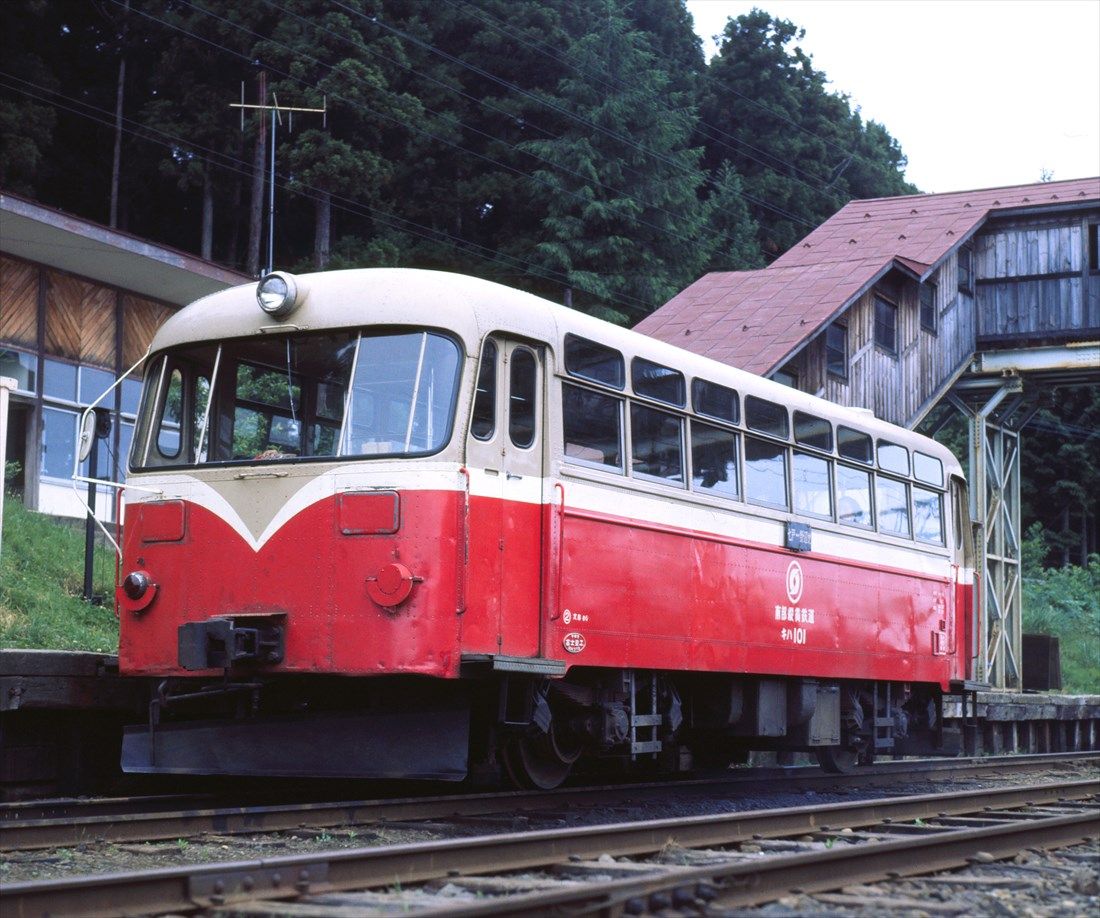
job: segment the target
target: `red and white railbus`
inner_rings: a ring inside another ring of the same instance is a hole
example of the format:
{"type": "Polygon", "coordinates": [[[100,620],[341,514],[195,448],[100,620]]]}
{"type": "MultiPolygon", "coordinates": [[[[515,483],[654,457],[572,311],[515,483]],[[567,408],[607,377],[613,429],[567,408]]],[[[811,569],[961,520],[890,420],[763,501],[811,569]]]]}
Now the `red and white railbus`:
{"type": "Polygon", "coordinates": [[[126,674],[164,677],[146,723],[127,730],[123,768],[138,772],[460,779],[503,772],[519,784],[552,787],[576,769],[680,769],[727,764],[752,749],[813,751],[829,769],[879,754],[955,752],[958,738],[942,726],[941,698],[963,686],[970,665],[974,610],[969,516],[961,468],[951,453],[930,439],[518,291],[471,277],[422,270],[368,269],[295,276],[281,273],[198,300],[168,320],[153,340],[130,458],[119,586],[120,668],[126,674]]]}

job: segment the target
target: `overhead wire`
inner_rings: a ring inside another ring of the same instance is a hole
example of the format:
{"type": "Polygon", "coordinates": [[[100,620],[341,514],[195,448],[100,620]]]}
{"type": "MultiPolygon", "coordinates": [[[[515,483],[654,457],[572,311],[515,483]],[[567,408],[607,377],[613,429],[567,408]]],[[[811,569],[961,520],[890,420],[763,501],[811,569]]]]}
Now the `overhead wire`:
{"type": "MultiPolygon", "coordinates": [[[[329,194],[334,208],[345,213],[374,219],[387,228],[451,248],[457,251],[521,272],[518,276],[527,275],[568,286],[570,280],[565,274],[526,259],[496,250],[364,203],[319,189],[299,181],[289,182],[284,178],[277,186],[307,200],[317,202],[323,194],[329,194]]],[[[253,173],[251,163],[128,118],[123,121],[138,127],[122,126],[126,134],[171,148],[189,149],[204,154],[215,166],[248,178],[253,173]]],[[[115,127],[115,113],[0,70],[0,85],[4,85],[3,80],[15,81],[40,91],[36,93],[8,83],[6,88],[109,127],[115,127]],[[46,96],[56,96],[75,105],[64,105],[46,96]]],[[[636,312],[643,316],[649,314],[655,306],[631,295],[619,294],[612,304],[612,308],[636,312]]]]}

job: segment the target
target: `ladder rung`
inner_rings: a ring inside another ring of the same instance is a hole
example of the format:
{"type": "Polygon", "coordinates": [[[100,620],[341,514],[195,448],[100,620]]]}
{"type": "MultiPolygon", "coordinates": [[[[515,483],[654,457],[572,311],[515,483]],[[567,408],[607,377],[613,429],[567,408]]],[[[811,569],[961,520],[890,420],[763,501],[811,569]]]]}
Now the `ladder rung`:
{"type": "Polygon", "coordinates": [[[634,726],[657,726],[661,724],[663,720],[663,716],[659,714],[647,714],[643,715],[633,715],[630,723],[634,726]]]}

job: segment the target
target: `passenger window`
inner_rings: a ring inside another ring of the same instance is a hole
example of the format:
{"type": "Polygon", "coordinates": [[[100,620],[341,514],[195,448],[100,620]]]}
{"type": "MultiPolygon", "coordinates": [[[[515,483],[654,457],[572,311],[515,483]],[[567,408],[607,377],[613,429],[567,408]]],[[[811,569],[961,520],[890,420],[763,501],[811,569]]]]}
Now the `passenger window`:
{"type": "Polygon", "coordinates": [[[943,496],[939,493],[914,486],[913,491],[914,525],[915,537],[920,541],[944,545],[943,496]]]}
{"type": "Polygon", "coordinates": [[[625,384],[625,363],[622,354],[617,350],[571,334],[565,337],[565,370],[571,375],[619,389],[623,389],[625,384]]]}
{"type": "Polygon", "coordinates": [[[786,408],[781,405],[751,396],[747,396],[745,401],[746,423],[749,428],[776,437],[786,439],[789,435],[789,422],[786,408]]]}
{"type": "Polygon", "coordinates": [[[659,479],[683,485],[684,480],[683,467],[682,420],[674,415],[637,404],[631,404],[632,470],[635,475],[659,479]]]}
{"type": "Polygon", "coordinates": [[[737,424],[740,418],[738,396],[736,391],[723,386],[700,379],[694,379],[692,385],[692,400],[694,409],[697,413],[733,424],[737,424]]]}
{"type": "Polygon", "coordinates": [[[876,497],[879,532],[906,537],[911,536],[908,500],[908,484],[896,480],[879,476],[877,478],[876,497]]]}
{"type": "Polygon", "coordinates": [[[837,505],[839,522],[844,525],[871,528],[873,524],[871,509],[871,476],[869,472],[838,464],[837,469],[837,505]]]}
{"type": "Polygon", "coordinates": [[[736,498],[739,494],[738,451],[738,439],[736,433],[692,420],[691,425],[692,488],[697,491],[723,497],[736,498]]]}
{"type": "Polygon", "coordinates": [[[157,437],[157,448],[163,457],[173,459],[179,456],[182,443],[181,431],[183,416],[183,379],[180,368],[172,369],[157,437]]]}
{"type": "Polygon", "coordinates": [[[943,487],[944,481],[943,465],[939,459],[914,451],[913,458],[914,476],[919,480],[937,487],[943,487]]]}
{"type": "Polygon", "coordinates": [[[622,472],[621,399],[568,384],[563,384],[563,410],[564,450],[566,458],[580,463],[612,468],[622,472]]]}
{"type": "Polygon", "coordinates": [[[528,448],[534,443],[536,427],[537,395],[537,362],[533,353],[526,348],[513,350],[511,357],[509,406],[509,435],[514,445],[521,448],[528,448]]]}
{"type": "Polygon", "coordinates": [[[632,386],[635,394],[667,403],[682,408],[685,403],[685,380],[683,374],[671,368],[640,358],[635,358],[632,362],[632,386]]]}
{"type": "Polygon", "coordinates": [[[869,435],[841,425],[837,429],[838,452],[841,457],[869,465],[873,463],[872,440],[869,435]]]}
{"type": "Polygon", "coordinates": [[[909,475],[909,461],[908,452],[905,447],[882,440],[878,440],[878,458],[880,469],[901,475],[909,475]]]}
{"type": "Polygon", "coordinates": [[[793,456],[792,475],[792,485],[795,512],[832,519],[832,503],[829,460],[822,457],[796,451],[793,456]]]}
{"type": "Polygon", "coordinates": [[[788,507],[786,476],[787,449],[782,445],[746,436],[745,450],[746,497],[753,502],[784,508],[788,507]]]}
{"type": "Polygon", "coordinates": [[[486,340],[483,349],[478,373],[471,425],[471,434],[479,440],[490,440],[495,432],[497,360],[497,347],[494,341],[486,340]]]}
{"type": "Polygon", "coordinates": [[[831,423],[826,420],[798,411],[794,411],[794,420],[795,439],[798,444],[829,452],[833,450],[833,436],[831,423]]]}

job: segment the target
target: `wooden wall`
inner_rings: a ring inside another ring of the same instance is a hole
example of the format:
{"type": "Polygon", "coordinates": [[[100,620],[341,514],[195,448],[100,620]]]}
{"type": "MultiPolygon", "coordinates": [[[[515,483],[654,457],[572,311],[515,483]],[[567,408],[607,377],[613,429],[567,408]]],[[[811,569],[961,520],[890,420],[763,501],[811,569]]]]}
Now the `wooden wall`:
{"type": "Polygon", "coordinates": [[[175,308],[89,280],[5,255],[0,257],[0,345],[11,345],[37,352],[41,316],[44,354],[117,372],[131,367],[144,352],[156,331],[175,308]],[[121,321],[122,355],[116,353],[121,321]]]}
{"type": "Polygon", "coordinates": [[[920,326],[919,287],[915,280],[894,271],[856,301],[838,321],[847,325],[849,366],[847,380],[827,373],[824,335],[817,336],[786,368],[798,374],[799,388],[840,404],[872,409],[877,417],[906,426],[918,411],[975,349],[975,312],[972,297],[957,290],[957,263],[953,256],[929,279],[936,284],[937,331],[931,333],[920,326]],[[898,353],[890,353],[874,344],[874,296],[880,295],[897,306],[898,353]]]}
{"type": "Polygon", "coordinates": [[[985,346],[997,344],[1000,338],[1008,345],[1073,340],[1083,331],[1100,329],[1100,296],[1089,294],[1098,283],[1088,269],[1088,222],[1096,222],[1097,215],[1060,219],[1003,221],[987,226],[975,240],[975,267],[978,314],[978,334],[985,346]]]}

